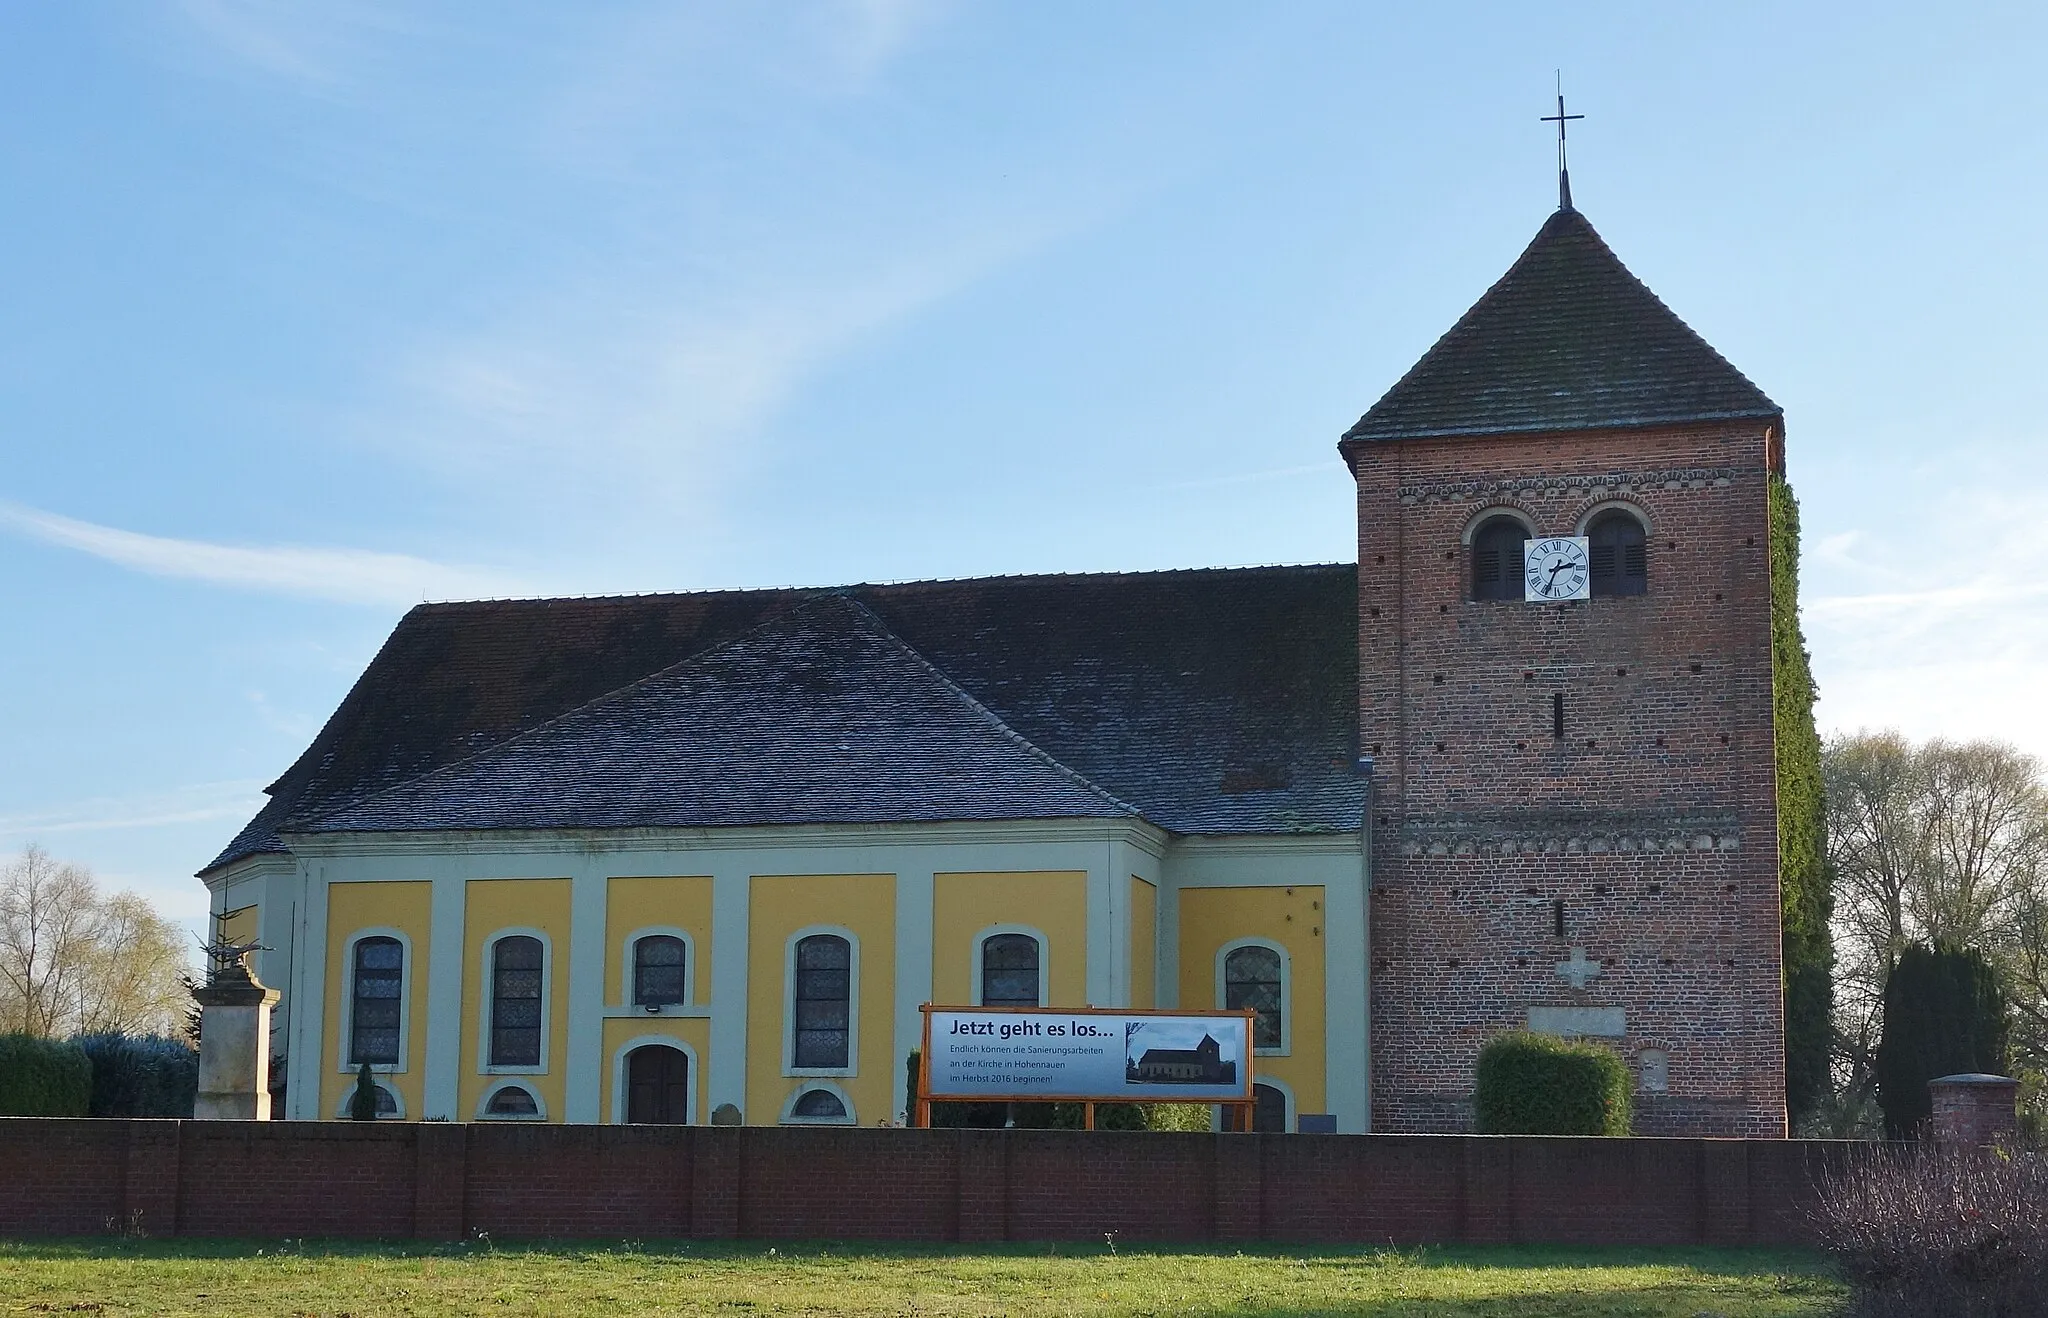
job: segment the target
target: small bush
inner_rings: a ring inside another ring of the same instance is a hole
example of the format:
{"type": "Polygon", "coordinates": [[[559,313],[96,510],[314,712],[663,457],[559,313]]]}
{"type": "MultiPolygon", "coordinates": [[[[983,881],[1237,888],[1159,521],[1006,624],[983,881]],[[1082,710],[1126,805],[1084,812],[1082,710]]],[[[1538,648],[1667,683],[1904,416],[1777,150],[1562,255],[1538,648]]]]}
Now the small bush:
{"type": "Polygon", "coordinates": [[[1476,1114],[1478,1131],[1485,1134],[1626,1135],[1630,1132],[1632,1076],[1625,1062],[1611,1049],[1522,1031],[1497,1036],[1482,1049],[1477,1065],[1476,1114]]]}
{"type": "Polygon", "coordinates": [[[1822,1243],[1834,1254],[1851,1291],[1850,1318],[2032,1318],[2048,1312],[2048,1154],[1927,1145],[1874,1147],[1821,1181],[1817,1222],[1822,1243]]]}
{"type": "Polygon", "coordinates": [[[198,1054],[181,1039],[108,1033],[80,1036],[73,1041],[86,1053],[92,1068],[90,1115],[97,1117],[136,1117],[191,1118],[193,1113],[198,1081],[198,1054]]]}
{"type": "Polygon", "coordinates": [[[36,1116],[81,1117],[89,1114],[92,1086],[92,1066],[84,1051],[74,1044],[19,1033],[0,1035],[0,1116],[36,1116]]]}
{"type": "Polygon", "coordinates": [[[1146,1109],[1146,1129],[1156,1131],[1209,1132],[1213,1129],[1211,1105],[1187,1103],[1149,1104],[1146,1109]]]}

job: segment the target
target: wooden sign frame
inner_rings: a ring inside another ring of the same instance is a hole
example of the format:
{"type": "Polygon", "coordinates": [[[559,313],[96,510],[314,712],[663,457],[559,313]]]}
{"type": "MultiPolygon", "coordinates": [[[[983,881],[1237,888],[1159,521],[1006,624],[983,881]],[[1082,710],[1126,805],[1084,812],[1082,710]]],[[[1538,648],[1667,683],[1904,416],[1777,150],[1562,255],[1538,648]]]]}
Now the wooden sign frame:
{"type": "Polygon", "coordinates": [[[916,1102],[911,1125],[929,1129],[933,1103],[1073,1102],[1083,1104],[1084,1130],[1095,1130],[1095,1109],[1098,1104],[1197,1104],[1226,1108],[1226,1130],[1251,1132],[1255,1106],[1253,1064],[1256,1009],[1250,1008],[1231,1010],[1179,1010],[1049,1006],[1013,1007],[921,1003],[922,1035],[916,1102]],[[931,1094],[932,1054],[931,1040],[932,1014],[937,1011],[953,1011],[995,1015],[1041,1015],[1053,1013],[1177,1019],[1204,1018],[1244,1020],[1245,1053],[1241,1070],[1243,1093],[1239,1098],[1179,1098],[1149,1095],[1107,1098],[1097,1095],[1041,1094],[953,1096],[931,1094]]]}

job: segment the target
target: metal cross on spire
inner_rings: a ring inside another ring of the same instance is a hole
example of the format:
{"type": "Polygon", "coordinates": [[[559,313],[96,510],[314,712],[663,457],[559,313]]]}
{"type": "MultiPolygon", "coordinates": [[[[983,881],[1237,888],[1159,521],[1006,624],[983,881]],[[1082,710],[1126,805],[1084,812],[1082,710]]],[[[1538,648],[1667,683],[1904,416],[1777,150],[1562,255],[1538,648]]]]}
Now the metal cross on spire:
{"type": "Polygon", "coordinates": [[[1541,122],[1555,122],[1558,127],[1558,161],[1560,200],[1560,210],[1569,211],[1573,209],[1569,181],[1566,145],[1566,129],[1568,121],[1585,119],[1584,114],[1567,114],[1561,87],[1561,71],[1558,71],[1557,97],[1558,111],[1557,115],[1541,117],[1541,122]]]}

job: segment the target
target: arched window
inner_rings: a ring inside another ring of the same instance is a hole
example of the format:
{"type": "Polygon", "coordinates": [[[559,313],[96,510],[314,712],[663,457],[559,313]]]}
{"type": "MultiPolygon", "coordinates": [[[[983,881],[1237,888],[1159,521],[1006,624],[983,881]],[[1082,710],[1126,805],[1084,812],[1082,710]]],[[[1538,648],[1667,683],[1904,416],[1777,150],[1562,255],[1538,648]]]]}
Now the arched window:
{"type": "Polygon", "coordinates": [[[792,1119],[826,1122],[847,1120],[848,1114],[845,1103],[838,1094],[824,1088],[813,1088],[803,1092],[792,1105],[789,1114],[792,1119]]]}
{"type": "Polygon", "coordinates": [[[538,1101],[533,1092],[521,1085],[506,1085],[492,1093],[485,1107],[484,1115],[489,1118],[510,1119],[537,1118],[541,1115],[538,1101]]]}
{"type": "Polygon", "coordinates": [[[984,937],[980,945],[980,1004],[985,1006],[1034,1007],[1042,1005],[1040,949],[1039,940],[1031,934],[1007,932],[984,937]]]}
{"type": "Polygon", "coordinates": [[[818,934],[800,938],[794,946],[791,1065],[797,1069],[846,1069],[850,1064],[852,949],[848,938],[832,934],[818,934]]]}
{"type": "Polygon", "coordinates": [[[1489,518],[1475,532],[1471,541],[1471,599],[1476,600],[1518,600],[1523,598],[1524,546],[1529,537],[1526,527],[1516,518],[1502,515],[1489,518]]]}
{"type": "Polygon", "coordinates": [[[634,995],[633,1006],[664,1006],[686,1002],[687,980],[686,949],[682,939],[671,935],[646,935],[635,940],[633,954],[634,995]]]}
{"type": "Polygon", "coordinates": [[[1288,1129],[1286,1094],[1276,1086],[1265,1084],[1254,1084],[1254,1106],[1252,1129],[1258,1133],[1286,1133],[1288,1129]]]}
{"type": "Polygon", "coordinates": [[[1587,529],[1590,553],[1590,593],[1594,596],[1623,596],[1645,594],[1647,589],[1647,535],[1643,523],[1627,511],[1612,509],[1595,517],[1587,529]]]}
{"type": "Polygon", "coordinates": [[[354,944],[350,1012],[350,1065],[397,1066],[400,1060],[404,950],[399,940],[385,935],[361,938],[354,944]]]}
{"type": "Polygon", "coordinates": [[[1253,1046],[1260,1050],[1279,1050],[1286,1045],[1284,973],[1280,949],[1267,944],[1247,943],[1226,953],[1223,969],[1224,1008],[1228,1010],[1254,1009],[1257,1015],[1253,1025],[1253,1046]]]}
{"type": "Polygon", "coordinates": [[[541,1062],[543,1001],[544,949],[539,939],[528,935],[510,935],[497,939],[493,946],[491,980],[491,1029],[489,1064],[493,1066],[538,1066],[541,1062]]]}

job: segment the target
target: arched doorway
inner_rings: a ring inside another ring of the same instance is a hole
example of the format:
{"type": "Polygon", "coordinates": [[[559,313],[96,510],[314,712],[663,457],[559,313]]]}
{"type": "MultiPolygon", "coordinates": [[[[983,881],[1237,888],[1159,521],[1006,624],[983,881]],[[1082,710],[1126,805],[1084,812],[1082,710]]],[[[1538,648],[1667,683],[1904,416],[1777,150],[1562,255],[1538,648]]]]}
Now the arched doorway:
{"type": "Polygon", "coordinates": [[[633,1049],[626,1057],[627,1097],[626,1121],[632,1124],[687,1124],[689,1120],[689,1058],[680,1049],[660,1044],[647,1044],[633,1049]]]}
{"type": "Polygon", "coordinates": [[[1288,1128],[1286,1095],[1278,1087],[1265,1084],[1254,1084],[1254,1100],[1253,1131],[1261,1133],[1286,1133],[1288,1128]]]}

